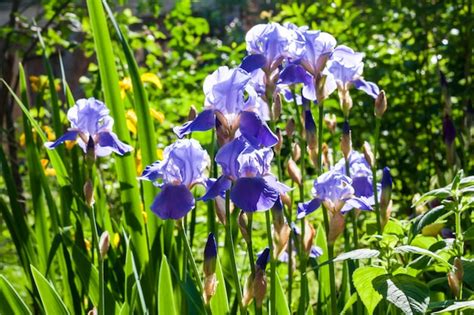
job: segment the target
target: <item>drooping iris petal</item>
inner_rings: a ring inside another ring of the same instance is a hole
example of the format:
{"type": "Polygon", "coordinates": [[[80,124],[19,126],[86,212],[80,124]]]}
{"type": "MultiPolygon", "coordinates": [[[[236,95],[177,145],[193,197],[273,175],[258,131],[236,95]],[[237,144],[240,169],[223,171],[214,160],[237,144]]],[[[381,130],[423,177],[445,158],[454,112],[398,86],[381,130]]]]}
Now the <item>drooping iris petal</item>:
{"type": "Polygon", "coordinates": [[[297,218],[300,219],[304,217],[313,212],[320,207],[321,203],[321,200],[316,198],[306,203],[299,203],[298,205],[297,214],[297,218]]]}
{"type": "Polygon", "coordinates": [[[370,96],[375,99],[376,99],[380,92],[379,88],[375,83],[367,81],[361,78],[357,79],[352,81],[352,82],[354,86],[355,87],[360,90],[363,91],[370,96]]]}
{"type": "Polygon", "coordinates": [[[172,129],[178,137],[178,138],[182,138],[186,135],[192,132],[197,131],[206,131],[212,129],[215,125],[215,115],[213,110],[210,109],[202,111],[194,120],[187,122],[181,126],[177,126],[172,129]]]}
{"type": "Polygon", "coordinates": [[[157,180],[163,176],[162,171],[162,163],[161,161],[157,161],[153,163],[147,166],[146,166],[141,175],[138,179],[143,180],[147,180],[153,182],[157,181],[157,180]]]}
{"type": "Polygon", "coordinates": [[[69,130],[53,142],[46,142],[45,145],[48,149],[52,149],[56,147],[66,141],[72,141],[76,140],[79,133],[79,131],[77,130],[69,130]]]}
{"type": "Polygon", "coordinates": [[[240,67],[250,73],[265,66],[266,60],[265,56],[261,54],[253,54],[247,56],[243,59],[241,64],[240,67]]]}
{"type": "Polygon", "coordinates": [[[98,156],[103,156],[108,154],[101,154],[99,150],[103,148],[111,150],[116,153],[120,155],[123,155],[131,151],[132,151],[132,147],[120,141],[115,133],[109,132],[102,132],[98,133],[98,143],[99,147],[95,149],[98,156]]]}
{"type": "Polygon", "coordinates": [[[221,176],[216,180],[209,179],[207,183],[207,189],[206,193],[198,200],[207,201],[213,199],[219,196],[223,196],[224,192],[230,189],[232,183],[230,179],[226,176],[221,176]]]}
{"type": "Polygon", "coordinates": [[[194,196],[186,186],[182,184],[180,185],[166,184],[161,187],[161,191],[156,197],[151,206],[151,210],[156,214],[162,219],[176,219],[174,220],[180,219],[186,215],[190,210],[192,210],[195,204],[194,196]]]}
{"type": "Polygon", "coordinates": [[[262,120],[256,113],[247,111],[243,111],[240,116],[240,122],[239,129],[242,135],[253,145],[258,147],[261,146],[270,147],[274,145],[278,142],[278,138],[262,120]]]}
{"type": "Polygon", "coordinates": [[[281,194],[291,191],[292,189],[283,183],[279,182],[276,177],[271,174],[268,174],[264,176],[264,177],[268,185],[274,189],[281,194]]]}
{"type": "Polygon", "coordinates": [[[372,207],[368,204],[368,200],[365,198],[353,197],[346,200],[345,199],[345,204],[341,211],[343,213],[355,208],[356,209],[364,210],[368,211],[372,210],[372,207]]]}
{"type": "Polygon", "coordinates": [[[230,194],[231,199],[236,206],[247,212],[251,212],[267,210],[271,208],[277,200],[279,195],[277,191],[270,187],[264,179],[260,177],[244,177],[238,179],[235,183],[230,194]]]}
{"type": "Polygon", "coordinates": [[[239,137],[221,147],[221,148],[216,155],[215,159],[216,163],[222,167],[223,174],[230,177],[234,179],[238,177],[239,168],[237,161],[238,157],[242,151],[246,148],[248,144],[246,142],[244,138],[239,137]]]}

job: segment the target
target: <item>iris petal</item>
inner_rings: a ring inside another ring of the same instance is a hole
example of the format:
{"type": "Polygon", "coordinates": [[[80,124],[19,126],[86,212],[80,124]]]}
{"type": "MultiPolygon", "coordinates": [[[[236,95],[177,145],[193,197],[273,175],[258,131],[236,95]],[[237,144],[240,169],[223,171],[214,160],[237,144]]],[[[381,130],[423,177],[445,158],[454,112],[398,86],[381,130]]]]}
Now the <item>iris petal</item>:
{"type": "Polygon", "coordinates": [[[207,201],[215,198],[218,196],[222,196],[223,193],[231,187],[231,181],[228,177],[224,176],[220,176],[217,180],[212,181],[211,178],[208,182],[208,187],[206,192],[199,200],[207,201]]]}
{"type": "Polygon", "coordinates": [[[353,81],[352,82],[356,88],[363,91],[370,96],[375,99],[376,99],[380,91],[379,87],[374,83],[373,82],[365,81],[364,79],[360,78],[353,81]]]}
{"type": "Polygon", "coordinates": [[[162,186],[161,192],[157,195],[151,206],[151,210],[155,213],[162,219],[180,219],[186,215],[190,210],[192,210],[195,204],[194,196],[185,185],[177,185],[167,184],[162,186]]]}
{"type": "MultiPolygon", "coordinates": [[[[132,147],[120,141],[115,133],[111,132],[105,132],[107,131],[103,132],[98,133],[98,142],[99,146],[105,149],[109,149],[114,152],[120,155],[123,155],[131,151],[132,151],[132,147]]],[[[103,156],[108,154],[102,154],[97,150],[101,148],[96,148],[96,154],[99,156],[103,156]]]]}
{"type": "Polygon", "coordinates": [[[49,149],[53,149],[59,145],[60,144],[66,141],[72,141],[76,140],[77,137],[79,132],[78,130],[69,130],[60,137],[53,142],[47,142],[43,145],[49,149]]]}
{"type": "Polygon", "coordinates": [[[213,128],[215,125],[215,118],[214,111],[209,109],[210,110],[205,110],[198,115],[194,120],[187,122],[181,126],[177,126],[172,129],[178,137],[178,138],[182,138],[186,135],[192,132],[197,131],[206,131],[213,128]]]}
{"type": "Polygon", "coordinates": [[[297,219],[301,219],[309,214],[313,212],[320,207],[321,203],[321,200],[317,198],[305,203],[299,203],[298,206],[297,215],[297,219]]]}
{"type": "Polygon", "coordinates": [[[246,56],[243,60],[240,66],[240,67],[250,73],[251,72],[265,66],[266,60],[265,56],[262,54],[254,54],[246,56]]]}
{"type": "Polygon", "coordinates": [[[235,205],[244,211],[249,212],[261,211],[270,209],[274,204],[276,202],[279,195],[277,191],[267,184],[267,183],[263,178],[255,177],[244,177],[237,180],[231,191],[230,196],[235,205]]]}
{"type": "Polygon", "coordinates": [[[243,111],[240,116],[240,124],[239,128],[241,133],[251,145],[258,147],[262,145],[266,147],[270,147],[274,145],[278,142],[278,138],[269,128],[256,113],[247,111],[243,111]]]}

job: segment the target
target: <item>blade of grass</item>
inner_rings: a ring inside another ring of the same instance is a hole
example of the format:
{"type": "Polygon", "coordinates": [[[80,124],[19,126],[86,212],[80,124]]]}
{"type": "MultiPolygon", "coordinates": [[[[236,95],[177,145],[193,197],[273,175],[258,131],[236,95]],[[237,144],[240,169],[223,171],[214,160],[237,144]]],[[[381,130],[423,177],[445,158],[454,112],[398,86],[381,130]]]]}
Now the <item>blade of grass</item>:
{"type": "MultiPolygon", "coordinates": [[[[104,94],[105,102],[109,107],[115,122],[115,130],[119,138],[126,143],[130,143],[130,135],[126,123],[125,112],[120,95],[118,80],[117,69],[115,63],[115,56],[112,49],[112,44],[102,4],[100,0],[87,0],[87,4],[96,51],[102,87],[104,94]]],[[[149,255],[147,248],[146,238],[140,200],[140,194],[137,183],[135,162],[132,155],[128,154],[120,158],[116,156],[116,166],[125,216],[125,221],[128,226],[138,261],[139,269],[144,267],[148,261],[149,255]]]]}
{"type": "Polygon", "coordinates": [[[39,292],[44,309],[46,314],[52,314],[56,315],[65,314],[70,314],[69,312],[55,288],[52,285],[34,266],[31,266],[32,271],[35,282],[39,292]]]}
{"type": "Polygon", "coordinates": [[[2,275],[0,275],[0,298],[3,302],[0,305],[0,313],[5,314],[32,314],[31,310],[28,307],[19,294],[14,288],[10,282],[2,275]]]}

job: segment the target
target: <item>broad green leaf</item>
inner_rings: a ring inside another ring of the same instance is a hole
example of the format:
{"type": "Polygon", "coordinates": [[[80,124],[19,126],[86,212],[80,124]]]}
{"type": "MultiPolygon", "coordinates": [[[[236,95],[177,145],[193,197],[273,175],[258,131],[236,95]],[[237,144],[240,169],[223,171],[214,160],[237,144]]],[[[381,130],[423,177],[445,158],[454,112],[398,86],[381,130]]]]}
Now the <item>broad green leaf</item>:
{"type": "Polygon", "coordinates": [[[353,260],[362,259],[366,259],[371,258],[378,257],[380,253],[378,250],[368,249],[370,248],[367,248],[363,249],[358,249],[344,253],[343,253],[339,255],[335,258],[333,260],[334,262],[338,262],[343,261],[349,259],[353,260]]]}
{"type": "Polygon", "coordinates": [[[412,206],[413,207],[420,206],[418,205],[423,205],[432,200],[437,199],[443,200],[451,195],[451,191],[448,187],[444,187],[442,188],[436,189],[428,192],[422,195],[412,206]]]}
{"type": "MultiPolygon", "coordinates": [[[[130,143],[130,134],[126,123],[125,110],[120,94],[117,68],[115,64],[115,55],[112,48],[112,42],[110,36],[105,14],[101,0],[87,0],[87,6],[90,19],[90,23],[94,40],[102,88],[104,93],[105,103],[111,110],[111,114],[114,119],[114,129],[119,139],[126,143],[130,143]]],[[[149,258],[149,252],[147,248],[146,237],[140,199],[140,193],[136,178],[136,167],[134,158],[130,153],[122,157],[116,156],[115,161],[124,212],[125,221],[129,230],[138,261],[138,265],[144,267],[149,258]]]]}
{"type": "Polygon", "coordinates": [[[18,293],[7,279],[2,275],[0,275],[0,300],[2,301],[0,304],[0,313],[5,314],[32,314],[30,310],[18,293]]]}
{"type": "Polygon", "coordinates": [[[415,219],[414,228],[414,233],[415,235],[420,233],[424,227],[435,222],[436,220],[445,214],[447,210],[446,209],[444,205],[440,205],[428,211],[422,215],[418,218],[415,219]]]}
{"type": "Polygon", "coordinates": [[[215,295],[211,298],[210,303],[211,310],[213,314],[227,314],[231,311],[229,309],[228,298],[227,293],[225,285],[225,281],[221,266],[219,257],[217,257],[216,266],[216,272],[217,284],[216,291],[215,295]]]}
{"type": "Polygon", "coordinates": [[[430,292],[428,286],[414,277],[403,274],[398,274],[394,276],[383,275],[376,278],[373,282],[375,288],[383,297],[402,311],[405,315],[423,314],[427,311],[430,299],[430,292]]]}
{"type": "Polygon", "coordinates": [[[382,299],[382,295],[378,293],[375,289],[373,284],[373,280],[380,276],[384,275],[387,273],[383,268],[368,266],[364,267],[361,267],[355,270],[353,274],[353,282],[357,292],[361,300],[367,309],[369,314],[373,314],[374,310],[378,304],[382,299]]]}
{"type": "Polygon", "coordinates": [[[283,314],[290,315],[290,313],[285,293],[283,290],[280,279],[279,278],[277,273],[276,275],[276,279],[275,283],[276,287],[276,297],[275,295],[276,302],[275,306],[277,314],[283,314]]]}
{"type": "MultiPolygon", "coordinates": [[[[146,305],[140,280],[133,253],[130,247],[130,241],[125,231],[123,232],[127,247],[126,264],[126,287],[127,293],[129,293],[129,286],[132,282],[136,289],[135,291],[137,292],[141,307],[143,313],[148,313],[148,309],[146,305]],[[129,278],[133,275],[133,281],[129,278]],[[132,274],[129,274],[131,270],[132,274]]],[[[131,301],[130,299],[129,304],[132,305],[131,301]]],[[[130,298],[130,296],[127,297],[130,298]]]]}
{"type": "Polygon", "coordinates": [[[438,314],[446,312],[451,312],[456,310],[465,309],[474,309],[474,301],[462,301],[460,302],[455,302],[451,305],[443,309],[432,313],[433,314],[438,314]]]}
{"type": "Polygon", "coordinates": [[[431,257],[447,265],[447,266],[451,266],[451,264],[443,258],[435,253],[429,250],[424,249],[419,247],[408,245],[401,245],[403,246],[396,247],[394,250],[395,253],[410,253],[423,255],[431,257]]]}
{"type": "MultiPolygon", "coordinates": [[[[326,285],[331,282],[330,281],[329,266],[327,265],[319,268],[319,274],[318,278],[319,282],[319,301],[323,307],[327,306],[330,300],[331,291],[330,290],[330,285],[326,285]]],[[[316,245],[322,248],[323,254],[319,257],[320,261],[328,261],[326,234],[325,236],[324,228],[319,224],[317,229],[316,238],[316,245]]]]}
{"type": "Polygon", "coordinates": [[[44,309],[46,314],[58,315],[63,314],[70,314],[55,288],[52,285],[33,265],[31,268],[35,283],[39,293],[44,309]]]}
{"type": "Polygon", "coordinates": [[[170,315],[179,314],[176,311],[174,299],[173,289],[170,271],[166,256],[163,255],[160,269],[158,285],[158,314],[163,314],[170,315]]]}

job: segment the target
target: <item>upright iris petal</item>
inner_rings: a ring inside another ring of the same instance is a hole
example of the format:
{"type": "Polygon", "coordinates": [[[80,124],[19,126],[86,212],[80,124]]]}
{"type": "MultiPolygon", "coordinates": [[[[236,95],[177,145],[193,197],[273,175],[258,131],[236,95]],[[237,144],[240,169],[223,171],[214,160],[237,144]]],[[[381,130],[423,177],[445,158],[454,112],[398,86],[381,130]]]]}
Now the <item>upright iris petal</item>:
{"type": "Polygon", "coordinates": [[[216,155],[215,161],[222,167],[223,175],[209,186],[206,193],[202,198],[204,200],[210,200],[220,195],[229,188],[231,182],[234,183],[229,195],[236,206],[247,212],[261,211],[270,209],[278,199],[279,195],[290,190],[287,186],[277,181],[275,177],[270,173],[273,151],[268,148],[258,148],[249,143],[245,138],[241,136],[223,146],[216,155]]]}
{"type": "Polygon", "coordinates": [[[352,185],[352,179],[334,170],[332,170],[321,175],[314,181],[314,185],[312,191],[314,199],[308,202],[299,204],[297,217],[302,218],[317,209],[323,203],[327,209],[333,213],[345,212],[353,208],[356,208],[364,210],[371,210],[371,207],[365,200],[354,195],[354,189],[352,185]]]}
{"type": "Polygon", "coordinates": [[[48,149],[53,149],[65,141],[73,141],[77,139],[78,143],[85,153],[87,153],[87,145],[89,142],[93,144],[94,150],[96,156],[106,156],[114,152],[120,155],[123,155],[132,150],[132,147],[120,141],[117,136],[112,130],[114,121],[104,103],[93,98],[78,100],[74,106],[69,109],[67,116],[71,126],[65,134],[53,142],[46,142],[45,145],[48,149]]]}
{"type": "Polygon", "coordinates": [[[248,72],[241,68],[236,68],[230,69],[224,66],[219,68],[205,79],[203,87],[205,95],[205,110],[201,113],[192,121],[188,122],[181,126],[174,128],[175,133],[181,138],[194,131],[203,131],[208,130],[216,126],[216,118],[218,121],[220,128],[225,131],[223,135],[231,140],[239,127],[241,134],[249,139],[254,145],[272,146],[277,143],[277,139],[260,116],[261,110],[261,105],[257,100],[257,93],[250,81],[252,77],[248,72]]]}
{"type": "Polygon", "coordinates": [[[364,54],[355,52],[350,48],[340,44],[334,51],[328,63],[328,71],[332,74],[338,85],[338,88],[344,92],[349,89],[349,84],[353,85],[358,89],[363,91],[375,99],[376,99],[380,91],[377,85],[371,82],[365,81],[362,77],[363,68],[364,64],[362,60],[364,54]]]}
{"type": "Polygon", "coordinates": [[[303,34],[305,43],[305,52],[302,56],[300,62],[303,67],[311,74],[317,77],[324,67],[327,60],[333,51],[336,44],[336,40],[332,35],[328,33],[315,30],[310,30],[305,26],[298,29],[303,34]]]}
{"type": "Polygon", "coordinates": [[[207,153],[195,139],[185,139],[177,141],[164,149],[163,161],[158,161],[146,167],[139,179],[152,181],[161,188],[161,191],[156,197],[151,207],[152,211],[158,215],[161,219],[179,219],[185,216],[194,206],[195,202],[194,197],[190,190],[195,184],[200,184],[205,185],[207,178],[204,173],[205,169],[209,166],[210,160],[207,153]]]}

